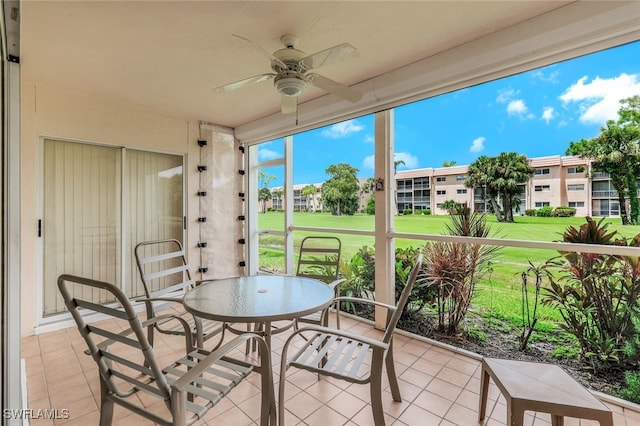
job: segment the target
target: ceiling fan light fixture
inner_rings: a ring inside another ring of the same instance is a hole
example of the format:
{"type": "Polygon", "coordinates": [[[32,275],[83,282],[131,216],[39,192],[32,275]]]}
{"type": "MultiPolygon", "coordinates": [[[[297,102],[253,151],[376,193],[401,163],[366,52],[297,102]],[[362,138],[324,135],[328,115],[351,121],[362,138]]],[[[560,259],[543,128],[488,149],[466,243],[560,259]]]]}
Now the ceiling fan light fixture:
{"type": "Polygon", "coordinates": [[[305,91],[308,86],[308,82],[300,76],[293,75],[295,76],[287,75],[289,76],[282,76],[275,79],[274,84],[278,92],[283,95],[295,97],[301,95],[305,91]]]}

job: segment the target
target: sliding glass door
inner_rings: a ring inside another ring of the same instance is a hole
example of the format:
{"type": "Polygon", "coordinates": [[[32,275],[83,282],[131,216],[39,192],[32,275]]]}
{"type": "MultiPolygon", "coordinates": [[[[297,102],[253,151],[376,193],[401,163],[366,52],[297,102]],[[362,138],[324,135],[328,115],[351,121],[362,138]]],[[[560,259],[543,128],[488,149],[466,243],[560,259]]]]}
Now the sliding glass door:
{"type": "MultiPolygon", "coordinates": [[[[44,139],[42,217],[40,232],[43,239],[42,282],[42,317],[63,313],[65,309],[56,287],[57,277],[63,273],[84,276],[116,284],[132,297],[142,294],[132,249],[140,241],[169,238],[183,239],[183,158],[178,156],[71,142],[44,139]]],[[[110,302],[105,296],[96,292],[92,297],[96,303],[110,302]]]]}

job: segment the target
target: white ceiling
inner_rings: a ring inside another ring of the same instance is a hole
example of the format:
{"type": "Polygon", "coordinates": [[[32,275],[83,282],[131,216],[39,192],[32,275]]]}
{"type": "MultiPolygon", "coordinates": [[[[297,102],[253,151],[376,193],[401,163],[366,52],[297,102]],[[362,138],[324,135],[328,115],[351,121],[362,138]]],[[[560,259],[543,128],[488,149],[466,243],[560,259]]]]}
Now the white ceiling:
{"type": "MultiPolygon", "coordinates": [[[[21,63],[23,80],[41,84],[60,86],[98,96],[130,103],[186,118],[207,121],[230,127],[236,127],[279,112],[280,99],[270,81],[222,94],[212,93],[212,88],[250,76],[270,71],[268,59],[245,42],[231,35],[238,34],[253,41],[271,53],[282,47],[279,38],[284,34],[294,34],[300,38],[299,49],[311,53],[345,42],[359,49],[359,57],[320,68],[316,72],[348,85],[360,83],[567,5],[570,1],[276,1],[145,1],[129,2],[107,1],[26,1],[22,3],[21,63]]],[[[300,99],[301,103],[325,95],[320,89],[311,88],[300,99]]]]}

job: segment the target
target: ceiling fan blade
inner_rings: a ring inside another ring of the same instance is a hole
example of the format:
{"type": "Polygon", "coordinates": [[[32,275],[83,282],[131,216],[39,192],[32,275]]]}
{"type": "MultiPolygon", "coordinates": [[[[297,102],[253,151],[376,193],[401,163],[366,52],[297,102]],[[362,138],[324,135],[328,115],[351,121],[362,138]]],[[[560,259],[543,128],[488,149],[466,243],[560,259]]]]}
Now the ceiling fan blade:
{"type": "Polygon", "coordinates": [[[341,60],[358,57],[358,50],[348,43],[344,43],[309,55],[305,57],[300,61],[306,69],[313,69],[324,65],[328,65],[341,60]]]}
{"type": "Polygon", "coordinates": [[[286,64],[265,49],[253,41],[241,36],[236,34],[231,35],[242,40],[249,43],[256,51],[282,67],[286,69],[287,68],[286,64]]]}
{"type": "Polygon", "coordinates": [[[362,97],[362,93],[357,90],[353,89],[342,84],[317,74],[306,74],[311,84],[337,96],[354,103],[359,101],[362,97]]]}
{"type": "Polygon", "coordinates": [[[295,113],[297,109],[297,103],[298,99],[294,96],[289,96],[283,95],[281,96],[282,100],[281,113],[286,114],[295,113]]]}
{"type": "Polygon", "coordinates": [[[245,86],[272,79],[277,75],[273,73],[267,73],[263,74],[254,76],[222,86],[213,89],[214,92],[219,93],[225,93],[245,86]]]}

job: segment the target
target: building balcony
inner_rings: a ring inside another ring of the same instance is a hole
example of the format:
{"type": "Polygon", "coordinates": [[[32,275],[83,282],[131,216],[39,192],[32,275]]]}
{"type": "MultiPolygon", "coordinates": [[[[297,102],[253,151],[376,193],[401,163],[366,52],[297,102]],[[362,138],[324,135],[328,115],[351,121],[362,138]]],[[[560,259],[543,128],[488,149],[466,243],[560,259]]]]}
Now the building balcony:
{"type": "MultiPolygon", "coordinates": [[[[398,331],[394,338],[394,357],[403,403],[393,402],[384,372],[383,399],[386,425],[477,425],[480,385],[480,356],[409,333],[398,331]]],[[[99,419],[100,389],[96,364],[84,351],[86,346],[76,327],[22,338],[22,356],[26,362],[28,407],[33,410],[68,410],[69,419],[55,420],[55,424],[82,425],[98,425],[99,419]]],[[[290,425],[353,425],[368,426],[373,424],[368,385],[351,385],[332,379],[320,379],[314,374],[301,370],[287,376],[286,422],[290,425]]],[[[217,424],[259,425],[260,388],[255,380],[245,380],[222,403],[210,410],[204,418],[194,425],[217,424]]],[[[486,425],[504,425],[506,414],[505,399],[491,381],[488,396],[486,425]]],[[[640,424],[640,413],[631,407],[616,404],[610,400],[604,400],[613,412],[615,426],[640,424]]],[[[177,358],[184,349],[183,342],[179,337],[156,334],[156,346],[162,347],[167,359],[177,358]]],[[[340,327],[361,335],[376,335],[380,333],[370,323],[343,316],[340,327]]],[[[153,425],[136,414],[117,406],[114,411],[114,425],[153,425]]],[[[289,333],[283,333],[272,336],[274,378],[277,385],[280,359],[278,353],[289,333]]],[[[525,418],[526,425],[548,426],[551,420],[548,414],[528,412],[525,418]]],[[[569,425],[597,424],[587,420],[567,419],[569,425]]],[[[33,425],[54,425],[54,421],[31,420],[33,425]]],[[[245,357],[243,347],[236,353],[239,358],[245,357]]],[[[150,401],[162,408],[162,401],[150,401]]],[[[114,321],[113,330],[120,330],[114,321]]]]}
{"type": "Polygon", "coordinates": [[[614,190],[612,191],[613,190],[598,191],[594,190],[593,192],[592,190],[592,197],[595,198],[618,198],[618,192],[614,190]]]}

